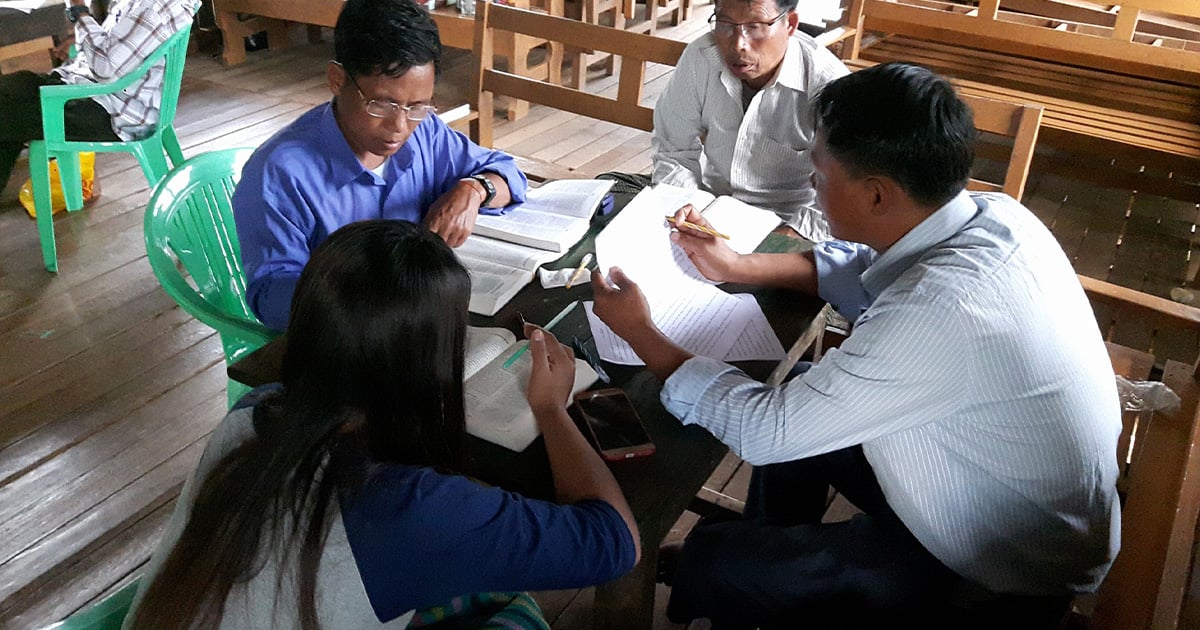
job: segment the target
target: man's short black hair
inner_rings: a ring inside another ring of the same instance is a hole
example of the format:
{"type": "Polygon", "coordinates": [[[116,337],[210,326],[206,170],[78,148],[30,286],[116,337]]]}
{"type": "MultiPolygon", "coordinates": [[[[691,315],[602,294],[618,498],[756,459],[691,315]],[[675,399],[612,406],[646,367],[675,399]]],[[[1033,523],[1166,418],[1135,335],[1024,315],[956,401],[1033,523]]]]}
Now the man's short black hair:
{"type": "Polygon", "coordinates": [[[855,176],[881,175],[894,179],[917,203],[938,208],[965,188],[973,162],[976,133],[971,110],[956,94],[951,84],[928,69],[908,64],[888,63],[860,70],[826,85],[814,99],[813,115],[816,130],[824,135],[826,149],[855,176]]]}
{"type": "Polygon", "coordinates": [[[335,28],[335,58],[351,76],[383,74],[391,76],[400,76],[411,68],[432,63],[437,67],[440,63],[441,45],[437,27],[425,9],[410,0],[347,0],[338,18],[335,28]]]}
{"type": "MultiPolygon", "coordinates": [[[[773,0],[779,12],[785,12],[793,10],[797,7],[798,0],[773,0]]],[[[737,1],[746,4],[750,4],[755,0],[717,0],[714,3],[714,10],[719,5],[737,1]]]]}

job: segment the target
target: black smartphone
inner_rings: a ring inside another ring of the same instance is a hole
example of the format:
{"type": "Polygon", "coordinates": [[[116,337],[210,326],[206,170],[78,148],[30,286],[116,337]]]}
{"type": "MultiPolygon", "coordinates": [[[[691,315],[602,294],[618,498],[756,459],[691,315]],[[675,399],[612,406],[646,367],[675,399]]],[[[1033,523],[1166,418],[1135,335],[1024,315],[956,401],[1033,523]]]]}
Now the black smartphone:
{"type": "Polygon", "coordinates": [[[625,392],[617,388],[578,392],[574,398],[574,402],[602,458],[608,461],[617,461],[650,455],[655,452],[655,447],[625,392]]]}

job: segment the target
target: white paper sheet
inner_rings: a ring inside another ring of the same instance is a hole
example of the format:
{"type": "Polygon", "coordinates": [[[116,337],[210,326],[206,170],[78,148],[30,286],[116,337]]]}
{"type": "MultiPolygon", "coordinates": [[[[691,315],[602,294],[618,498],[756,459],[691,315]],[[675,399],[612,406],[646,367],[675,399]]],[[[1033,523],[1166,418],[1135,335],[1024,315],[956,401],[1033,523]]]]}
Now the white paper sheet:
{"type": "MultiPolygon", "coordinates": [[[[665,299],[652,300],[650,306],[653,322],[664,334],[685,349],[697,355],[723,359],[733,347],[741,333],[749,324],[753,312],[745,308],[740,300],[710,285],[702,285],[704,290],[688,295],[678,295],[665,299]]],[[[643,365],[644,363],[626,342],[615,334],[593,312],[593,302],[585,302],[585,309],[600,359],[614,363],[628,365],[643,365]]]]}
{"type": "MultiPolygon", "coordinates": [[[[765,318],[753,297],[748,303],[722,291],[699,273],[683,251],[670,240],[671,229],[663,218],[685,203],[703,203],[706,195],[713,210],[714,227],[730,235],[740,251],[751,252],[780,220],[774,215],[730,199],[725,203],[713,202],[711,195],[702,191],[659,186],[640,192],[595,239],[598,265],[604,274],[617,265],[639,286],[646,297],[654,323],[664,334],[682,347],[696,354],[723,360],[737,344],[737,356],[770,355],[774,352],[762,330],[765,318]],[[739,338],[747,328],[754,328],[750,338],[738,345],[739,338]]],[[[596,317],[588,303],[587,314],[600,357],[611,362],[632,365],[643,364],[631,348],[596,317]]]]}
{"type": "Polygon", "coordinates": [[[750,310],[747,325],[743,330],[731,349],[723,359],[728,362],[758,360],[768,360],[777,361],[783,358],[786,353],[782,345],[754,296],[750,294],[734,294],[737,298],[747,305],[750,310]]]}

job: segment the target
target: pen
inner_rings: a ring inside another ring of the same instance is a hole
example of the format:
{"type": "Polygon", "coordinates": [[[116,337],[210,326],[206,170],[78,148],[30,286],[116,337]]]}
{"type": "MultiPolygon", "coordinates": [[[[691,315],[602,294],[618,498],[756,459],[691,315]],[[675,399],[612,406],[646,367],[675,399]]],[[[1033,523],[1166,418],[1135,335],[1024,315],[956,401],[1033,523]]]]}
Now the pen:
{"type": "Polygon", "coordinates": [[[674,216],[668,215],[664,218],[676,227],[685,227],[705,233],[718,238],[729,240],[729,236],[711,228],[699,225],[686,221],[677,221],[674,216]]]}
{"type": "Polygon", "coordinates": [[[592,253],[586,253],[583,257],[579,265],[571,275],[565,286],[566,289],[570,289],[575,282],[577,281],[593,258],[592,253]]]}
{"type": "MultiPolygon", "coordinates": [[[[547,331],[562,321],[566,316],[579,302],[579,300],[574,300],[565,307],[541,329],[547,331]]],[[[529,344],[526,342],[503,363],[502,368],[507,370],[528,348],[529,344]]]]}

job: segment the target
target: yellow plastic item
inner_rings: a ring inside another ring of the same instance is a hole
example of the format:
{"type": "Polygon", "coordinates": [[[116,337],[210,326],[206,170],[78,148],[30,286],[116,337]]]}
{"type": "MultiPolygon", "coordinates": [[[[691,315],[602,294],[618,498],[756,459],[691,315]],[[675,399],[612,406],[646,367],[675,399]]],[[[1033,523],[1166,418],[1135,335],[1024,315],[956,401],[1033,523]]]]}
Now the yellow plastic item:
{"type": "MultiPolygon", "coordinates": [[[[79,152],[83,199],[86,201],[91,199],[93,195],[93,184],[95,177],[94,168],[95,152],[79,152]]],[[[56,159],[52,160],[49,165],[51,184],[51,198],[53,213],[57,213],[67,208],[56,159]]],[[[30,177],[21,187],[18,194],[19,201],[24,207],[31,218],[36,218],[36,212],[32,187],[32,181],[30,177]]]]}

